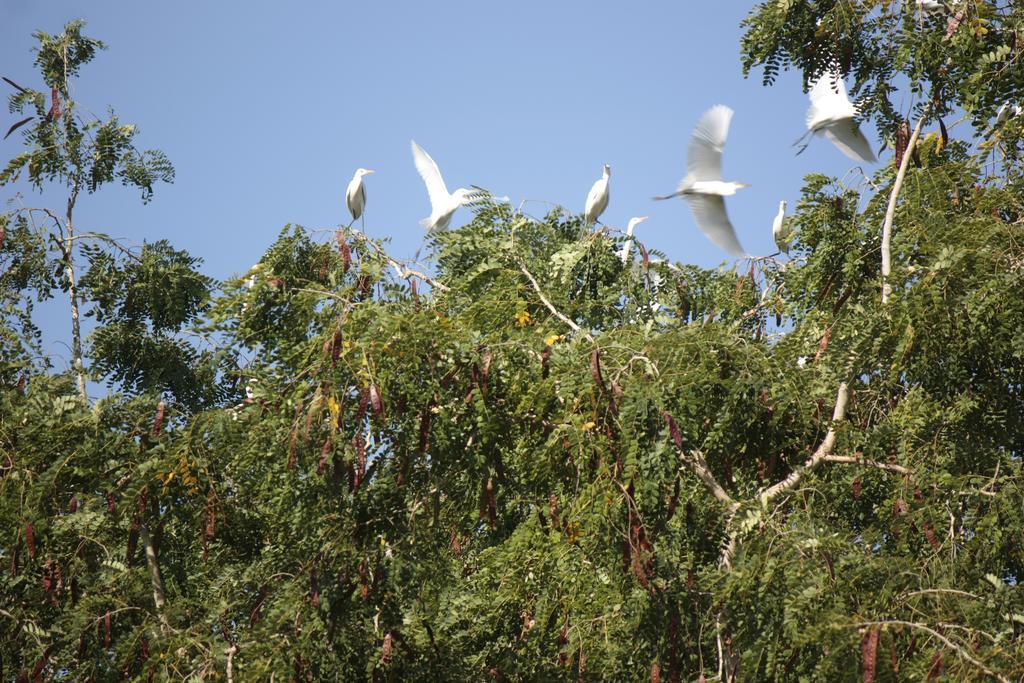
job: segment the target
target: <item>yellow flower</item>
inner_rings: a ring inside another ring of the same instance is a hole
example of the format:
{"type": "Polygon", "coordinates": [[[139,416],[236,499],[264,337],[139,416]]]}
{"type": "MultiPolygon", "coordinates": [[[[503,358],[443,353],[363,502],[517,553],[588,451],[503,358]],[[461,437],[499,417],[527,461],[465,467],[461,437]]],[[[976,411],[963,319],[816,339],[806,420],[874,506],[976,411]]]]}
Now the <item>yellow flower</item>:
{"type": "Polygon", "coordinates": [[[550,347],[556,343],[564,338],[563,335],[552,334],[545,338],[545,344],[550,347]]]}
{"type": "Polygon", "coordinates": [[[594,421],[588,421],[582,425],[582,430],[584,431],[588,431],[592,429],[597,425],[594,421]]]}
{"type": "Polygon", "coordinates": [[[337,399],[332,395],[328,400],[328,405],[329,411],[331,415],[333,423],[337,423],[337,419],[340,412],[341,406],[337,399]]]}
{"type": "Polygon", "coordinates": [[[523,310],[516,314],[516,325],[521,328],[531,322],[532,318],[528,311],[523,310]]]}

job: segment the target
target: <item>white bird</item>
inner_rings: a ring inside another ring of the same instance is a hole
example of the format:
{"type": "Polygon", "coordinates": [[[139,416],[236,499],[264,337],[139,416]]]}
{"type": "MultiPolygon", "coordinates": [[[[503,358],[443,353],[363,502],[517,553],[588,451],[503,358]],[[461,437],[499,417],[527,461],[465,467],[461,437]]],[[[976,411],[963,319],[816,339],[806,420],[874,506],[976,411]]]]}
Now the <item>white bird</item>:
{"type": "Polygon", "coordinates": [[[364,176],[374,173],[376,171],[362,168],[358,168],[348,186],[346,192],[346,204],[354,222],[362,217],[366,204],[366,192],[363,180],[364,176]]]}
{"type": "Polygon", "coordinates": [[[996,126],[1004,123],[1010,119],[1020,115],[1022,111],[1021,105],[1012,105],[1008,100],[1002,104],[997,112],[996,121],[996,126]]]}
{"type": "Polygon", "coordinates": [[[478,193],[464,188],[458,188],[453,193],[449,193],[436,163],[416,142],[412,140],[411,145],[415,165],[426,186],[431,206],[431,213],[429,217],[421,220],[420,224],[429,231],[443,230],[447,229],[454,213],[458,208],[472,201],[478,193]]]}
{"type": "Polygon", "coordinates": [[[807,112],[806,119],[808,134],[823,134],[828,138],[845,154],[853,160],[866,163],[874,163],[876,159],[869,142],[861,131],[856,119],[859,110],[849,100],[843,79],[835,72],[827,72],[812,83],[809,93],[811,104],[807,112]]]}
{"type": "Polygon", "coordinates": [[[598,179],[593,185],[588,194],[585,205],[584,218],[585,224],[589,226],[595,222],[605,210],[608,204],[610,195],[609,180],[611,170],[610,165],[605,164],[603,170],[602,178],[598,179]]]}
{"type": "Polygon", "coordinates": [[[945,9],[942,3],[937,0],[915,0],[916,8],[924,13],[933,13],[945,9]]]}
{"type": "Polygon", "coordinates": [[[774,241],[779,252],[788,254],[789,250],[789,235],[784,230],[785,216],[787,205],[787,201],[781,200],[779,206],[779,210],[773,221],[772,232],[774,241]]]}
{"type": "Polygon", "coordinates": [[[648,216],[632,217],[627,226],[626,236],[627,238],[622,248],[620,256],[624,265],[628,261],[633,241],[632,237],[635,227],[640,223],[647,220],[648,216]]]}
{"type": "Polygon", "coordinates": [[[743,257],[747,255],[737,238],[726,211],[724,197],[735,194],[738,189],[748,187],[745,183],[722,181],[721,158],[733,112],[728,106],[718,105],[705,112],[695,128],[688,146],[688,173],[680,182],[676,192],[669,195],[655,197],[658,201],[680,196],[688,201],[698,226],[710,240],[733,256],[743,257]]]}

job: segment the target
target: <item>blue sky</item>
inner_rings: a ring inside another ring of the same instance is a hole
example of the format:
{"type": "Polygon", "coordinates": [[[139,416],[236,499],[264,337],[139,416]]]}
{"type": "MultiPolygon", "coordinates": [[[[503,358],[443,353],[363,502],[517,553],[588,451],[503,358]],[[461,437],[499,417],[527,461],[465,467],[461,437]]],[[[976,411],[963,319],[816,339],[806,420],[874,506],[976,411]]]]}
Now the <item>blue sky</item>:
{"type": "MultiPolygon", "coordinates": [[[[286,222],[326,228],[347,221],[344,190],[357,166],[377,169],[368,179],[367,233],[391,237],[393,254],[409,258],[424,240],[418,221],[430,213],[426,192],[410,158],[409,139],[415,139],[436,159],[450,189],[476,183],[518,202],[543,199],[579,212],[604,163],[612,164],[611,202],[602,220],[620,228],[634,215],[650,215],[637,236],[674,259],[710,267],[731,259],[700,234],[683,202],[651,202],[651,195],[673,191],[684,170],[686,141],[701,112],[720,102],[736,109],[724,162],[725,179],[751,183],[728,203],[740,240],[751,254],[772,253],[770,227],[779,199],[796,200],[805,174],[819,171],[843,177],[853,164],[821,138],[798,158],[790,144],[802,133],[807,101],[796,73],[783,74],[773,89],[762,87],[759,72],[744,80],[739,59],[740,22],[754,2],[729,0],[714,3],[573,1],[467,2],[268,2],[231,0],[167,3],[4,0],[0,5],[0,74],[34,86],[32,30],[58,31],[69,18],[87,19],[86,33],[110,45],[79,77],[74,95],[96,113],[112,105],[123,121],[139,124],[141,146],[163,149],[177,167],[176,183],[158,188],[155,199],[144,207],[133,192],[113,186],[80,202],[78,225],[138,242],[163,238],[206,259],[206,272],[220,279],[242,272],[255,262],[286,222]]],[[[14,134],[0,146],[5,161],[17,152],[20,142],[14,134]]],[[[27,203],[61,206],[59,194],[26,198],[27,203]]],[[[528,213],[544,214],[543,204],[526,204],[528,213]]],[[[470,214],[459,212],[452,226],[462,225],[470,214]]]]}

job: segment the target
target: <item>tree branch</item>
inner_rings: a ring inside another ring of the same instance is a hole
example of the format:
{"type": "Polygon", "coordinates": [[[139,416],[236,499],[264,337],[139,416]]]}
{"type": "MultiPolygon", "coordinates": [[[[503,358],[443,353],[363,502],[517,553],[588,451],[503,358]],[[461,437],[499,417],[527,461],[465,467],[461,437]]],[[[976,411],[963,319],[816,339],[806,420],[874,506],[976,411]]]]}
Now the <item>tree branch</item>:
{"type": "Polygon", "coordinates": [[[825,438],[809,459],[800,467],[796,469],[785,479],[769,488],[760,495],[763,500],[768,501],[793,488],[810,472],[815,469],[831,455],[836,439],[835,423],[844,420],[848,398],[848,388],[844,381],[839,386],[831,424],[825,438]]]}
{"type": "Polygon", "coordinates": [[[739,505],[717,481],[706,462],[703,453],[697,449],[689,452],[680,452],[680,456],[685,467],[695,474],[717,501],[727,505],[732,513],[739,505]]]}
{"type": "Polygon", "coordinates": [[[144,546],[147,566],[150,576],[152,587],[155,607],[161,622],[166,629],[168,625],[163,610],[166,601],[164,584],[159,566],[155,546],[144,522],[139,524],[139,537],[144,546]]]}
{"type": "Polygon", "coordinates": [[[894,182],[890,195],[883,226],[881,254],[882,294],[882,303],[887,304],[891,291],[891,285],[888,281],[891,271],[891,241],[893,224],[898,196],[901,190],[911,158],[925,120],[930,110],[929,104],[923,112],[909,140],[894,182]]]}
{"type": "Polygon", "coordinates": [[[1003,683],[1010,683],[1008,678],[986,667],[983,663],[972,656],[964,649],[939,632],[922,623],[899,620],[884,620],[882,621],[862,622],[853,626],[857,628],[876,626],[896,625],[923,630],[938,639],[945,645],[956,652],[960,657],[974,665],[987,675],[1003,683]]]}
{"type": "Polygon", "coordinates": [[[906,475],[912,474],[912,471],[902,466],[883,462],[850,456],[827,455],[823,458],[827,462],[831,462],[849,464],[858,464],[863,466],[886,470],[906,475]]]}
{"type": "Polygon", "coordinates": [[[425,274],[407,267],[393,258],[385,251],[358,230],[352,229],[351,232],[361,241],[362,245],[368,246],[376,253],[387,261],[397,272],[399,278],[403,279],[407,279],[411,276],[416,277],[429,284],[434,288],[440,291],[449,291],[449,287],[425,274]]]}
{"type": "Polygon", "coordinates": [[[541,301],[550,312],[574,331],[582,336],[589,342],[593,343],[594,339],[590,334],[582,330],[579,325],[556,309],[552,303],[546,298],[536,280],[528,270],[525,265],[520,264],[520,270],[527,278],[541,301]]]}

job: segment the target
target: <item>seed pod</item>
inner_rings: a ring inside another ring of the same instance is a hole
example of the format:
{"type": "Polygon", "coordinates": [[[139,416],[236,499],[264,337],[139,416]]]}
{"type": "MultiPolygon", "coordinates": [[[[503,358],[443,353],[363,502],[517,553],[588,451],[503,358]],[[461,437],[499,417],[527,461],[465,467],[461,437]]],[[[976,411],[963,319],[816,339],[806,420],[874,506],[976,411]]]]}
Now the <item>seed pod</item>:
{"type": "Polygon", "coordinates": [[[661,683],[661,671],[659,663],[657,661],[653,661],[651,668],[650,677],[651,683],[661,683]]]}
{"type": "Polygon", "coordinates": [[[928,682],[938,679],[941,675],[944,667],[943,659],[944,655],[944,650],[938,650],[934,656],[930,667],[925,680],[928,682]]]}
{"type": "Polygon", "coordinates": [[[55,121],[61,117],[61,107],[60,100],[57,88],[51,88],[51,107],[48,114],[51,120],[55,121]]]}
{"type": "Polygon", "coordinates": [[[862,653],[862,663],[863,679],[864,683],[873,683],[875,679],[877,660],[877,653],[880,629],[876,626],[869,629],[863,636],[861,645],[862,653]]]}
{"type": "Polygon", "coordinates": [[[369,390],[365,390],[360,393],[360,400],[357,409],[355,422],[361,424],[366,414],[370,399],[369,390]]]}
{"type": "Polygon", "coordinates": [[[19,393],[23,393],[25,388],[26,383],[28,378],[28,373],[23,371],[20,375],[17,384],[17,389],[19,393]]]}
{"type": "Polygon", "coordinates": [[[137,542],[139,537],[139,529],[140,527],[138,517],[135,517],[130,528],[127,542],[126,557],[128,563],[130,564],[134,558],[137,546],[137,542]]]}
{"type": "Polygon", "coordinates": [[[374,412],[377,416],[383,419],[384,417],[384,407],[378,390],[375,384],[371,384],[369,388],[369,399],[374,412]]]}
{"type": "Polygon", "coordinates": [[[902,498],[898,498],[894,504],[893,511],[893,515],[897,517],[906,515],[909,511],[909,508],[907,504],[902,498]]]}
{"type": "Polygon", "coordinates": [[[385,666],[389,664],[392,655],[393,643],[393,637],[390,631],[385,634],[382,647],[382,662],[385,666]]]}
{"type": "Polygon", "coordinates": [[[419,441],[419,453],[422,455],[426,453],[429,443],[429,439],[432,417],[432,411],[430,405],[422,411],[420,418],[419,441]]]}
{"type": "Polygon", "coordinates": [[[323,475],[325,470],[328,459],[330,457],[332,450],[332,445],[330,437],[327,437],[322,445],[320,459],[318,464],[317,473],[319,475],[323,475]]]}
{"type": "Polygon", "coordinates": [[[69,513],[72,514],[76,513],[79,506],[79,503],[76,497],[73,496],[69,504],[69,513]]]}
{"type": "Polygon", "coordinates": [[[29,559],[31,560],[35,558],[37,551],[35,540],[33,524],[27,523],[25,527],[25,537],[29,555],[29,559]]]}
{"type": "Polygon", "coordinates": [[[853,497],[856,501],[861,496],[862,488],[862,484],[861,477],[858,476],[853,482],[852,487],[853,497]]]}
{"type": "Polygon", "coordinates": [[[3,248],[5,242],[6,234],[6,227],[2,224],[0,224],[0,249],[4,249],[3,248]]]}
{"type": "Polygon", "coordinates": [[[669,429],[670,435],[677,449],[683,450],[684,446],[683,438],[680,429],[674,419],[667,411],[663,412],[663,417],[669,429]]]}
{"type": "Polygon", "coordinates": [[[42,673],[49,659],[52,646],[45,648],[45,649],[40,658],[35,665],[32,674],[32,679],[34,683],[42,683],[42,673]]]}
{"type": "Polygon", "coordinates": [[[826,328],[826,329],[819,343],[819,346],[814,358],[814,362],[818,361],[828,347],[831,333],[831,328],[826,328]]]}
{"type": "Polygon", "coordinates": [[[310,594],[312,607],[316,610],[319,606],[319,601],[320,591],[318,577],[315,568],[310,570],[310,594]]]}
{"type": "Polygon", "coordinates": [[[602,390],[606,389],[601,371],[599,352],[596,348],[592,352],[590,365],[591,373],[593,380],[602,390]]]}
{"type": "Polygon", "coordinates": [[[161,434],[164,418],[166,406],[165,402],[161,400],[157,403],[156,414],[152,429],[152,436],[157,439],[161,434]]]}
{"type": "Polygon", "coordinates": [[[553,526],[557,529],[561,527],[559,513],[558,501],[557,496],[553,493],[551,493],[548,500],[549,504],[549,508],[552,519],[553,526]]]}
{"type": "Polygon", "coordinates": [[[920,489],[915,487],[913,494],[914,498],[916,502],[923,502],[923,496],[920,490],[920,489]]]}
{"type": "Polygon", "coordinates": [[[342,258],[342,266],[343,274],[347,274],[350,269],[352,260],[350,248],[345,239],[343,234],[339,231],[337,235],[338,248],[342,258]]]}
{"type": "Polygon", "coordinates": [[[549,366],[549,362],[551,354],[551,347],[546,346],[541,354],[541,369],[542,379],[547,379],[550,371],[549,366]]]}
{"type": "Polygon", "coordinates": [[[332,344],[331,356],[332,362],[337,362],[341,352],[343,344],[343,336],[340,329],[335,331],[332,344]]]}
{"type": "Polygon", "coordinates": [[[115,513],[116,508],[115,499],[112,493],[106,493],[108,513],[112,514],[115,513]]]}
{"type": "Polygon", "coordinates": [[[104,643],[105,647],[109,647],[111,640],[111,615],[109,610],[105,613],[103,622],[104,626],[104,643]]]}
{"type": "Polygon", "coordinates": [[[895,165],[898,169],[902,165],[902,161],[906,151],[910,136],[910,129],[909,124],[906,120],[902,120],[899,125],[896,132],[895,145],[895,165]]]}
{"type": "Polygon", "coordinates": [[[141,653],[143,661],[147,660],[150,656],[150,650],[148,641],[144,636],[140,638],[140,645],[141,653]]]}
{"type": "Polygon", "coordinates": [[[929,521],[925,521],[923,525],[925,537],[928,542],[935,550],[939,549],[941,545],[937,538],[936,534],[932,525],[929,521]]]}
{"type": "Polygon", "coordinates": [[[362,560],[358,567],[358,572],[360,579],[360,583],[361,595],[364,600],[368,599],[369,591],[368,574],[365,560],[362,560]]]}
{"type": "Polygon", "coordinates": [[[481,392],[486,393],[488,389],[490,367],[493,361],[493,356],[492,351],[488,350],[484,352],[482,357],[480,379],[480,385],[481,392]]]}
{"type": "Polygon", "coordinates": [[[76,577],[72,577],[70,584],[70,590],[72,605],[76,605],[79,599],[80,594],[78,582],[76,577]]]}

